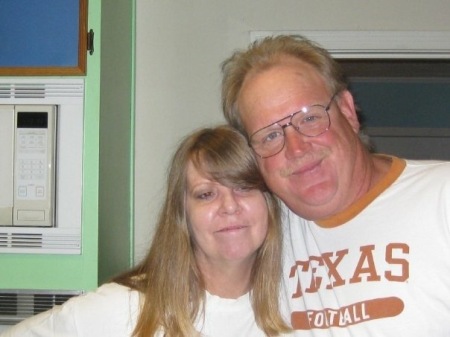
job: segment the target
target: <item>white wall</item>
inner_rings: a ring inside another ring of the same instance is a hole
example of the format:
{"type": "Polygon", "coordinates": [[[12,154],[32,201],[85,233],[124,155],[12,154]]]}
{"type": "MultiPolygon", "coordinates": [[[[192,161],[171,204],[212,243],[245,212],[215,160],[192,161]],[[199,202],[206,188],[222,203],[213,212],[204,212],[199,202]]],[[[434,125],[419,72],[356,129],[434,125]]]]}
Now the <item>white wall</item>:
{"type": "Polygon", "coordinates": [[[165,175],[169,159],[179,139],[193,129],[223,121],[220,109],[220,64],[234,49],[246,47],[250,40],[249,31],[257,30],[449,30],[450,2],[446,0],[382,0],[376,1],[360,0],[150,0],[137,0],[136,63],[136,153],[135,198],[135,245],[136,259],[140,259],[146,250],[164,193],[165,175]]]}

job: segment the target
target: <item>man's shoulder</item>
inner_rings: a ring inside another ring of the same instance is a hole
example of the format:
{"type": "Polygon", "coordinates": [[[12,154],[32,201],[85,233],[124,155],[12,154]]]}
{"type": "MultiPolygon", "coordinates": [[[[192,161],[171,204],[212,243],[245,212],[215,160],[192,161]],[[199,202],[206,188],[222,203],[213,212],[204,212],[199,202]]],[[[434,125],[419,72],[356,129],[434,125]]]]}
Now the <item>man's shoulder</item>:
{"type": "Polygon", "coordinates": [[[450,161],[436,160],[420,160],[406,159],[406,172],[428,173],[432,174],[431,173],[435,172],[437,173],[450,172],[450,161]]]}
{"type": "Polygon", "coordinates": [[[443,194],[450,196],[450,161],[426,160],[406,160],[406,166],[404,171],[396,182],[394,191],[400,191],[405,194],[405,188],[418,194],[420,189],[420,195],[424,196],[425,191],[429,192],[435,195],[438,193],[442,196],[443,194]]]}

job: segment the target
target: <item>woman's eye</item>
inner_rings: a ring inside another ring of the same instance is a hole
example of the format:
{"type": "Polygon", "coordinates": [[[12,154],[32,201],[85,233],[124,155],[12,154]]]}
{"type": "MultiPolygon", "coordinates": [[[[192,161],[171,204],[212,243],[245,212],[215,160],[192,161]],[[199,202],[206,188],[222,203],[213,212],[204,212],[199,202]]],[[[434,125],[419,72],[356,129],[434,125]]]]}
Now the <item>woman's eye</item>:
{"type": "Polygon", "coordinates": [[[203,192],[196,194],[196,198],[199,199],[204,200],[212,198],[214,194],[213,193],[212,191],[206,191],[208,192],[203,192]]]}
{"type": "Polygon", "coordinates": [[[243,196],[251,196],[257,193],[261,193],[260,192],[258,189],[247,187],[241,187],[239,188],[234,188],[234,192],[238,195],[243,196]]]}
{"type": "Polygon", "coordinates": [[[237,187],[233,189],[237,192],[241,192],[244,193],[249,192],[253,190],[253,188],[247,187],[237,187]]]}

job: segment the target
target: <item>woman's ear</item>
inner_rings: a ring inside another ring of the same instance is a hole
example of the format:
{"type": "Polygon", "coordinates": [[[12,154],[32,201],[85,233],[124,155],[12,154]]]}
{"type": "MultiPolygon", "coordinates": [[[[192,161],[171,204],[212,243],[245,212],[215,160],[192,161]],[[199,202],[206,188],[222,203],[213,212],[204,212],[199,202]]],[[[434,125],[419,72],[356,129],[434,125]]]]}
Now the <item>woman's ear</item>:
{"type": "Polygon", "coordinates": [[[352,94],[347,90],[345,90],[338,95],[337,103],[342,114],[345,117],[355,133],[359,133],[360,125],[356,108],[352,94]]]}

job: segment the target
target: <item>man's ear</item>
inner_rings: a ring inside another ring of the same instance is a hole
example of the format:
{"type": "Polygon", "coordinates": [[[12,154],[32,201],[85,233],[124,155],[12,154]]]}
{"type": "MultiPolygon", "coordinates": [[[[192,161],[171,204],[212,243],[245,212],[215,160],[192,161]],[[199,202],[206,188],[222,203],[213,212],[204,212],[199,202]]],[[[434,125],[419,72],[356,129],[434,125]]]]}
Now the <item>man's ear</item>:
{"type": "Polygon", "coordinates": [[[352,94],[347,90],[345,90],[338,95],[337,103],[343,116],[345,117],[355,133],[359,133],[360,125],[356,108],[352,94]]]}

